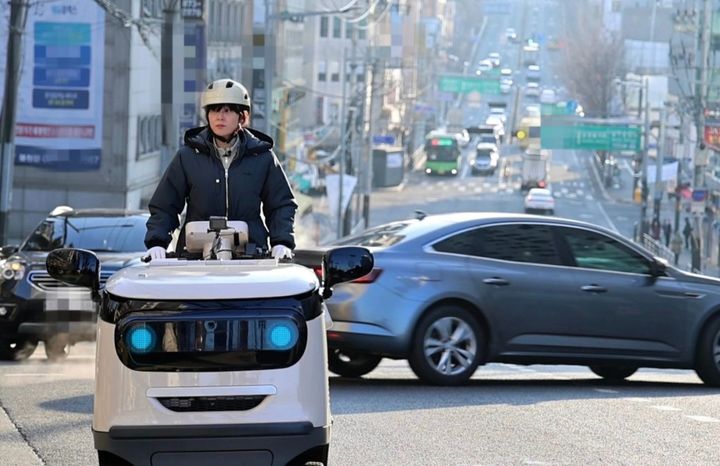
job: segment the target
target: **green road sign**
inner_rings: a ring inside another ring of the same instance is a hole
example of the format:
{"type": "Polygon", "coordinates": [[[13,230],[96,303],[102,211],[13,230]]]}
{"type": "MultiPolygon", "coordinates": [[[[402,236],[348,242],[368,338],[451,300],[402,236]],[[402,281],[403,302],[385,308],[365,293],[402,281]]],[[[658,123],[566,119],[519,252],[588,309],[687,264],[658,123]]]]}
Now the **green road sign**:
{"type": "Polygon", "coordinates": [[[541,103],[541,115],[571,115],[575,112],[570,111],[565,101],[553,104],[545,103],[541,103]]]}
{"type": "Polygon", "coordinates": [[[440,78],[439,87],[440,91],[445,92],[459,93],[466,94],[472,92],[477,92],[481,94],[487,94],[496,95],[500,94],[500,84],[498,80],[478,77],[451,75],[442,75],[440,78]]]}
{"type": "Polygon", "coordinates": [[[577,120],[565,119],[555,122],[553,118],[543,118],[541,125],[541,147],[547,149],[571,149],[617,151],[639,151],[641,147],[641,127],[625,124],[610,124],[598,122],[583,122],[581,118],[577,120]]]}

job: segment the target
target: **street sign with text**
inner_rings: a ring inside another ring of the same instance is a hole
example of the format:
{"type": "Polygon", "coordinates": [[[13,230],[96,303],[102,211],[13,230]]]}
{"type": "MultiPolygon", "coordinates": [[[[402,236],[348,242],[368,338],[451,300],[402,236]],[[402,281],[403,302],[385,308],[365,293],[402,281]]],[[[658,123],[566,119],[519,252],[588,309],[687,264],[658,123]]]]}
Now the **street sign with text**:
{"type": "Polygon", "coordinates": [[[474,77],[470,76],[450,75],[440,75],[439,91],[446,92],[466,94],[472,92],[476,92],[480,94],[487,94],[496,95],[500,94],[500,84],[499,80],[474,77]]]}
{"type": "Polygon", "coordinates": [[[596,120],[572,119],[564,118],[560,119],[543,117],[541,127],[541,147],[547,149],[570,149],[616,151],[641,151],[641,128],[636,125],[609,123],[596,120]]]}

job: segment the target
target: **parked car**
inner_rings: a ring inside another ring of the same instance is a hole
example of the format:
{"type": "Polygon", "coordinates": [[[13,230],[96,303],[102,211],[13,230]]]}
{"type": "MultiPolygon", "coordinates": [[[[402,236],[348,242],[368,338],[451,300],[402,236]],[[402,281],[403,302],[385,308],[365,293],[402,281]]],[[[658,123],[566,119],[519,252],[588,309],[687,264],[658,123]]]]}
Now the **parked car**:
{"type": "MultiPolygon", "coordinates": [[[[481,363],[500,362],[519,364],[563,364],[586,365],[599,376],[616,381],[630,376],[640,367],[694,369],[706,384],[720,387],[720,280],[683,272],[615,232],[583,222],[553,217],[477,212],[425,216],[381,225],[337,241],[332,245],[361,245],[372,249],[376,265],[370,274],[353,282],[337,285],[327,305],[335,325],[326,333],[330,347],[329,370],[344,376],[357,377],[372,371],[383,358],[407,359],[414,373],[425,382],[446,385],[463,384],[481,363]]],[[[319,268],[323,248],[296,251],[296,261],[319,268]]]]}
{"type": "Polygon", "coordinates": [[[0,360],[19,360],[27,358],[34,352],[39,341],[44,341],[46,354],[49,359],[58,359],[67,356],[70,346],[76,342],[94,340],[95,334],[96,311],[89,292],[83,288],[69,286],[50,277],[46,270],[45,260],[49,252],[55,249],[67,247],[86,249],[95,252],[101,261],[101,285],[116,271],[129,264],[132,259],[137,260],[145,251],[144,238],[148,216],[145,212],[114,209],[86,209],[78,210],[62,206],[53,210],[21,244],[10,253],[0,269],[0,360]]]}
{"type": "Polygon", "coordinates": [[[536,212],[539,213],[554,214],[555,208],[555,201],[551,191],[546,188],[533,188],[529,190],[524,199],[524,209],[526,213],[532,213],[536,212]]]}

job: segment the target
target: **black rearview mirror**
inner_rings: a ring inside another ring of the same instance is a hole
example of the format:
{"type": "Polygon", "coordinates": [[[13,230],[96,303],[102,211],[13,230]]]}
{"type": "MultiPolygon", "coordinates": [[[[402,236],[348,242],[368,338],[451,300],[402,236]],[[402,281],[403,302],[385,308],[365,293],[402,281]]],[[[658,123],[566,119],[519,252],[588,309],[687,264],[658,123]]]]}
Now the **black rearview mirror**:
{"type": "Polygon", "coordinates": [[[46,259],[46,265],[48,273],[54,278],[70,285],[78,286],[88,288],[92,291],[93,297],[98,297],[100,278],[100,262],[96,255],[91,251],[80,249],[64,248],[54,250],[49,253],[46,259]]]}
{"type": "Polygon", "coordinates": [[[361,247],[347,246],[349,247],[340,247],[329,250],[323,257],[323,277],[324,289],[322,295],[325,300],[332,295],[332,288],[335,284],[355,280],[368,274],[372,270],[374,263],[374,258],[368,249],[361,247]]]}

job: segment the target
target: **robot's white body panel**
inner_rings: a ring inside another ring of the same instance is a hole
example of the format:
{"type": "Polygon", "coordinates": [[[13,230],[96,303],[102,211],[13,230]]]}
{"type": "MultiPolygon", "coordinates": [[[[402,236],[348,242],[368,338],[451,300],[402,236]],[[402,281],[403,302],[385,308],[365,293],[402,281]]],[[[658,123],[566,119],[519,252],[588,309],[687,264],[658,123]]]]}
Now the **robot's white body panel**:
{"type": "Polygon", "coordinates": [[[156,300],[161,299],[186,300],[214,299],[212,300],[263,298],[294,296],[314,290],[318,286],[317,279],[312,271],[302,266],[289,264],[278,264],[276,260],[189,261],[169,259],[160,261],[154,261],[152,265],[129,267],[121,270],[106,281],[106,290],[116,296],[137,299],[156,300]]]}
{"type": "Polygon", "coordinates": [[[94,430],[108,432],[111,426],[217,424],[310,421],[316,427],[329,425],[329,407],[327,401],[329,395],[328,378],[325,365],[316,364],[318,359],[327,361],[324,318],[319,317],[308,323],[308,343],[304,354],[299,362],[288,368],[269,370],[226,372],[141,372],[130,370],[121,363],[115,351],[115,326],[104,322],[98,323],[97,358],[93,426],[94,430]],[[222,411],[178,413],[166,409],[152,395],[168,397],[249,395],[254,394],[268,395],[259,407],[249,411],[233,412],[222,411]]]}
{"type": "Polygon", "coordinates": [[[258,465],[304,464],[304,461],[315,461],[320,447],[320,457],[326,458],[329,443],[330,411],[325,330],[327,310],[318,295],[319,285],[313,270],[291,264],[279,264],[275,260],[203,261],[163,260],[150,264],[124,268],[108,280],[98,322],[93,430],[102,465],[103,452],[120,457],[134,464],[156,465],[172,464],[258,464],[258,465]],[[226,364],[221,370],[208,369],[216,366],[164,368],[163,358],[183,357],[184,354],[201,366],[212,355],[225,354],[215,347],[209,352],[192,338],[208,338],[198,320],[198,336],[182,335],[169,346],[164,338],[177,336],[182,324],[194,319],[207,319],[207,311],[219,322],[227,315],[247,326],[249,321],[263,321],[265,313],[284,312],[302,324],[295,359],[284,365],[259,368],[251,365],[261,358],[246,347],[237,350],[238,370],[226,364]],[[133,359],[130,337],[133,327],[173,328],[172,332],[157,331],[155,359],[144,366],[133,359]],[[171,410],[160,401],[171,399],[179,403],[201,400],[206,408],[215,399],[254,397],[261,400],[254,408],[171,410]],[[113,301],[114,311],[107,311],[107,301],[113,301]],[[179,346],[180,337],[185,337],[186,347],[179,346]],[[313,313],[308,317],[306,305],[313,313]]]}

